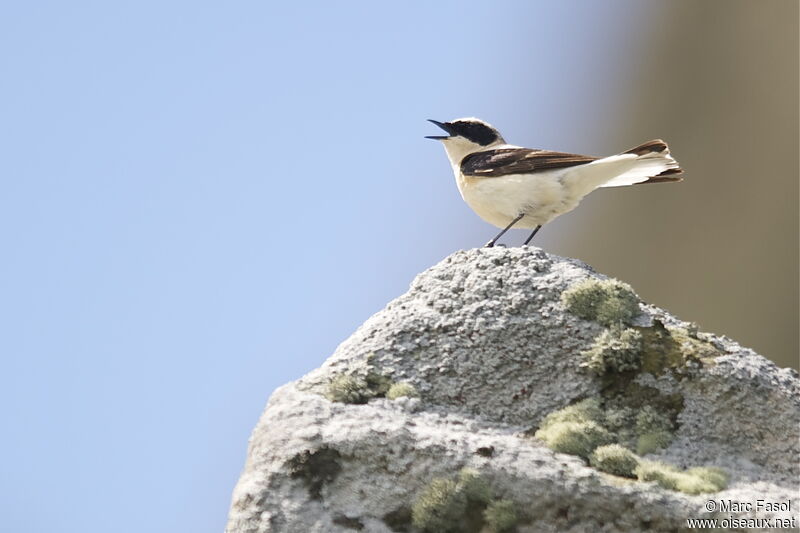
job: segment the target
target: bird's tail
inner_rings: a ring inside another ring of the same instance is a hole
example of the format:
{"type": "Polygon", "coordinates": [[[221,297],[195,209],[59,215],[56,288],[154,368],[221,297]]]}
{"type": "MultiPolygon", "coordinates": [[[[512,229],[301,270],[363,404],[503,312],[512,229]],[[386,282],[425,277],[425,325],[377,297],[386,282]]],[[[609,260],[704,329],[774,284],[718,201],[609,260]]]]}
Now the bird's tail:
{"type": "Polygon", "coordinates": [[[669,181],[680,181],[682,171],[678,163],[672,157],[666,144],[661,140],[652,140],[623,153],[595,160],[587,164],[576,166],[567,171],[562,180],[570,195],[579,198],[600,187],[614,187],[632,185],[642,183],[653,183],[669,181]]]}
{"type": "Polygon", "coordinates": [[[629,169],[600,185],[598,187],[613,187],[649,183],[672,182],[681,181],[683,171],[675,159],[671,156],[668,145],[662,140],[656,138],[611,158],[619,158],[635,156],[635,159],[628,161],[633,165],[629,169]]]}

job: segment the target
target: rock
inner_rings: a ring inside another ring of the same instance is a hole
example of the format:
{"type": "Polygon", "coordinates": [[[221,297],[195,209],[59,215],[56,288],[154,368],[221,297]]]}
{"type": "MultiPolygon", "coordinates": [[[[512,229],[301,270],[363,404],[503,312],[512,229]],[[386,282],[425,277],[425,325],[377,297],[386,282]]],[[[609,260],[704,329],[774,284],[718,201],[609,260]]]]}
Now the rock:
{"type": "Polygon", "coordinates": [[[227,533],[283,532],[504,531],[535,532],[673,531],[685,528],[689,518],[718,518],[720,527],[754,524],[721,521],[732,517],[798,520],[798,477],[800,473],[800,380],[795,370],[783,369],[727,338],[704,333],[653,306],[641,303],[629,287],[598,274],[579,261],[552,256],[535,247],[461,250],[417,277],[407,292],[368,320],[318,369],[274,392],[251,438],[247,462],[232,498],[227,533]],[[579,437],[583,456],[600,445],[615,452],[605,464],[637,458],[644,481],[612,475],[594,468],[586,457],[553,451],[579,437]]]}

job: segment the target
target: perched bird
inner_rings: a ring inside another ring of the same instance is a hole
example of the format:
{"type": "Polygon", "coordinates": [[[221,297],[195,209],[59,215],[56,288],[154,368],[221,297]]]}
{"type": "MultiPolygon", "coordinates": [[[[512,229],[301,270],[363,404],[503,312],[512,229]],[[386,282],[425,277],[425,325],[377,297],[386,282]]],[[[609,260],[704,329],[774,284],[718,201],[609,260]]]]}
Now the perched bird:
{"type": "Polygon", "coordinates": [[[484,220],[503,230],[485,246],[492,247],[501,236],[512,227],[534,229],[524,244],[528,244],[542,225],[575,208],[584,196],[599,187],[614,187],[638,184],[681,181],[682,170],[670,154],[667,144],[661,140],[652,140],[623,153],[603,158],[526,148],[507,144],[498,131],[486,122],[475,118],[462,118],[447,122],[430,121],[444,130],[448,135],[426,137],[442,141],[454,172],[459,190],[465,202],[484,220]]]}

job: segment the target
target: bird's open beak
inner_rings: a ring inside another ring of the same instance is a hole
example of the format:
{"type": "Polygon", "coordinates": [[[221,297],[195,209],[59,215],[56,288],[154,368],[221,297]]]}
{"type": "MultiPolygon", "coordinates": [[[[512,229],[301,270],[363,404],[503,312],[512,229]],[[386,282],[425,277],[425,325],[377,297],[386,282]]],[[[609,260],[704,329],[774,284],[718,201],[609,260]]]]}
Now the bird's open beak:
{"type": "Polygon", "coordinates": [[[425,136],[425,138],[436,140],[441,140],[449,138],[452,134],[451,126],[447,123],[443,123],[432,119],[428,119],[428,121],[434,124],[450,134],[446,136],[425,136]]]}

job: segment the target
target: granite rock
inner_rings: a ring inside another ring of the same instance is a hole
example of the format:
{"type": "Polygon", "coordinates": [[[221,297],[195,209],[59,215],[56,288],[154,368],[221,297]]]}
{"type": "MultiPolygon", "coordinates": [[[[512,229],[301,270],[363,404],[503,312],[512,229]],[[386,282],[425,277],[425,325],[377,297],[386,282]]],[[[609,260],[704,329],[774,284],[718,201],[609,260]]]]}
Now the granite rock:
{"type": "MultiPolygon", "coordinates": [[[[765,358],[723,336],[706,333],[644,302],[626,326],[670,342],[651,345],[672,353],[646,361],[640,370],[602,375],[587,370],[585,353],[606,329],[604,324],[574,315],[566,308],[561,294],[586,279],[607,280],[580,261],[553,256],[536,247],[460,250],[415,278],[409,290],[366,321],[319,369],[274,391],[251,438],[246,465],[233,494],[227,533],[426,531],[411,515],[415,503],[434,478],[453,479],[466,467],[478,473],[495,498],[516,509],[516,525],[505,530],[522,532],[674,531],[686,528],[688,518],[750,518],[798,520],[798,479],[800,475],[800,382],[796,371],[779,368],[765,358]],[[719,493],[692,495],[601,472],[580,457],[554,452],[533,435],[546,415],[583,399],[640,402],[642,390],[645,398],[667,398],[678,406],[670,442],[646,457],[682,468],[713,465],[730,474],[729,484],[719,493]],[[358,403],[331,402],[330,383],[344,375],[365,393],[358,403]],[[408,383],[416,393],[391,400],[383,397],[389,383],[408,383]]],[[[491,531],[492,525],[477,516],[469,525],[453,526],[453,531],[491,531]]]]}

